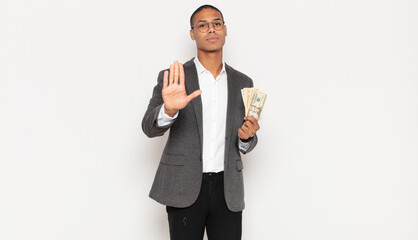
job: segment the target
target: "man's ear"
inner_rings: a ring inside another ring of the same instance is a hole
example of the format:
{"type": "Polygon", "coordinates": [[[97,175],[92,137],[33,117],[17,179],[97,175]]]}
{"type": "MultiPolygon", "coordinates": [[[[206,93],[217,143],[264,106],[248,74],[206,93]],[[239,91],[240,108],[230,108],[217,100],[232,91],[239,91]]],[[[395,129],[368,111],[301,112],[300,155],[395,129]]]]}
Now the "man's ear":
{"type": "Polygon", "coordinates": [[[194,33],[193,29],[190,29],[190,36],[192,40],[195,40],[194,33]]]}
{"type": "Polygon", "coordinates": [[[225,26],[225,36],[227,36],[227,26],[225,24],[224,28],[225,26]]]}

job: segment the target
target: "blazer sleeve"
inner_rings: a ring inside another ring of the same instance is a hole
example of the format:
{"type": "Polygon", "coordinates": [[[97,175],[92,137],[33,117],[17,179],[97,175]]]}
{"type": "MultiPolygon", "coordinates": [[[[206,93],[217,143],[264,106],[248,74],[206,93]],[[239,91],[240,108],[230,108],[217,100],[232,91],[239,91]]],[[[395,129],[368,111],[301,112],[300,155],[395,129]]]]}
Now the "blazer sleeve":
{"type": "MultiPolygon", "coordinates": [[[[245,154],[253,150],[257,144],[258,142],[258,138],[256,134],[255,134],[252,140],[250,141],[250,145],[246,151],[245,151],[240,148],[239,149],[240,152],[244,154],[245,154]]],[[[238,140],[237,144],[239,144],[239,137],[238,140]]]]}
{"type": "Polygon", "coordinates": [[[154,87],[152,96],[149,102],[148,107],[144,116],[142,120],[142,127],[144,134],[151,138],[158,136],[162,136],[171,126],[175,121],[168,125],[161,127],[157,125],[157,120],[160,109],[163,105],[162,92],[164,70],[159,73],[157,80],[157,85],[154,87]]]}

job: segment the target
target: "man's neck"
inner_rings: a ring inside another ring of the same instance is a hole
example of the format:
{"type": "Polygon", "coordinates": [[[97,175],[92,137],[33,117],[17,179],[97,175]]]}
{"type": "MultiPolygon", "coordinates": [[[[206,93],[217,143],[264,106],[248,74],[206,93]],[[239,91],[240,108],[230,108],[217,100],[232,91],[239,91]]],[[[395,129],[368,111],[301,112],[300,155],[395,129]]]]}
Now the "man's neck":
{"type": "Polygon", "coordinates": [[[222,51],[212,52],[206,52],[200,51],[198,48],[198,56],[197,56],[199,61],[205,69],[211,72],[215,79],[219,75],[222,70],[223,65],[222,58],[222,51]]]}

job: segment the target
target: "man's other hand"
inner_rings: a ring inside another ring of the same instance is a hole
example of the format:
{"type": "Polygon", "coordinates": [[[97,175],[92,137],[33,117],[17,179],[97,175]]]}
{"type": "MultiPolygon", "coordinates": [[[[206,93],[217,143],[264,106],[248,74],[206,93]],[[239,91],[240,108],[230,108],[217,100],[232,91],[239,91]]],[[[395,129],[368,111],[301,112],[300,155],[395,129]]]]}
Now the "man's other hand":
{"type": "Polygon", "coordinates": [[[247,140],[257,132],[260,128],[260,127],[257,120],[254,117],[248,116],[243,119],[245,120],[241,127],[241,128],[238,129],[238,135],[241,140],[247,140]]]}

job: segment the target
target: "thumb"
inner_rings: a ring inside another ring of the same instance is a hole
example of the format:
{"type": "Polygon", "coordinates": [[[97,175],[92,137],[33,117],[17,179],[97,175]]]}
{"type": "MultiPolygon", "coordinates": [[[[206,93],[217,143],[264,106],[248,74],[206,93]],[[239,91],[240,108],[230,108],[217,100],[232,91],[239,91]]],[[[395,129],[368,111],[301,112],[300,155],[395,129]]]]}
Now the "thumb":
{"type": "Polygon", "coordinates": [[[189,95],[187,96],[186,97],[187,102],[189,102],[200,95],[201,94],[201,90],[197,90],[195,91],[189,95]]]}

